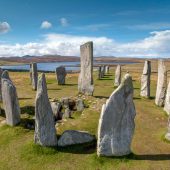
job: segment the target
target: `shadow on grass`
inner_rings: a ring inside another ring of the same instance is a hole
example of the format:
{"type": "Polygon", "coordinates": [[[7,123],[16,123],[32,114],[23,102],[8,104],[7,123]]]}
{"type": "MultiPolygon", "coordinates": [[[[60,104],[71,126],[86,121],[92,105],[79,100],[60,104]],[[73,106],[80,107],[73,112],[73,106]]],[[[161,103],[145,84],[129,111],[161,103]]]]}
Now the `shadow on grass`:
{"type": "Polygon", "coordinates": [[[33,98],[19,98],[19,100],[28,100],[33,98]]]}
{"type": "Polygon", "coordinates": [[[20,124],[17,125],[25,129],[34,130],[35,128],[35,120],[33,119],[26,118],[22,118],[20,124]]]}
{"type": "Polygon", "coordinates": [[[139,155],[132,153],[131,154],[124,156],[119,156],[121,157],[117,156],[109,157],[106,158],[114,159],[118,159],[123,160],[123,159],[128,160],[144,160],[155,161],[170,160],[170,154],[147,154],[139,155]]]}
{"type": "Polygon", "coordinates": [[[114,80],[112,78],[108,78],[104,77],[105,78],[99,79],[103,81],[104,80],[114,80]]]}
{"type": "Polygon", "coordinates": [[[133,97],[134,100],[140,100],[142,98],[140,97],[133,97]]]}
{"type": "Polygon", "coordinates": [[[26,113],[30,115],[34,115],[35,111],[35,107],[33,106],[23,106],[25,107],[21,107],[21,114],[25,114],[26,113]]]}
{"type": "Polygon", "coordinates": [[[110,97],[108,96],[109,97],[103,96],[93,96],[96,98],[102,99],[103,98],[108,99],[110,97]]]}
{"type": "Polygon", "coordinates": [[[58,85],[61,86],[77,86],[79,84],[68,84],[68,83],[64,85],[58,85]]]}
{"type": "Polygon", "coordinates": [[[49,91],[53,91],[57,90],[57,91],[62,89],[58,88],[48,88],[49,91]]]}

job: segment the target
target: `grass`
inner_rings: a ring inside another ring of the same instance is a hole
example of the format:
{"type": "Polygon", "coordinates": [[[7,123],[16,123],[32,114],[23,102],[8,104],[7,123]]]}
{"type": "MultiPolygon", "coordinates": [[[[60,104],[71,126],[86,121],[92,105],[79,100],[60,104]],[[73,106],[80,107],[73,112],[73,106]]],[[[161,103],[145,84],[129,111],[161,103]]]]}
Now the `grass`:
{"type": "MultiPolygon", "coordinates": [[[[65,148],[47,147],[42,147],[34,144],[33,140],[34,138],[34,130],[29,130],[25,125],[28,121],[31,122],[34,115],[34,102],[36,93],[31,88],[29,80],[29,73],[25,72],[18,73],[14,72],[10,72],[10,76],[17,88],[18,95],[22,114],[22,120],[21,124],[13,128],[0,123],[0,153],[1,157],[0,162],[0,169],[6,170],[10,169],[25,170],[43,169],[66,170],[68,169],[73,170],[114,170],[119,169],[150,170],[170,170],[170,143],[165,141],[163,137],[167,130],[167,116],[161,107],[157,107],[154,103],[154,99],[156,87],[156,78],[157,74],[155,72],[157,66],[154,61],[152,67],[154,71],[152,75],[151,92],[151,99],[140,98],[140,75],[142,71],[143,64],[127,65],[123,66],[123,75],[128,70],[133,77],[134,91],[134,100],[137,114],[135,119],[136,125],[135,133],[132,143],[132,154],[124,157],[112,157],[108,158],[104,157],[98,158],[96,154],[96,143],[92,143],[84,145],[79,145],[65,148]]],[[[114,81],[114,70],[112,69],[110,73],[101,80],[97,80],[97,72],[94,73],[94,78],[95,88],[94,97],[87,96],[89,97],[81,96],[84,98],[85,102],[88,107],[82,113],[78,112],[75,112],[72,119],[68,119],[58,124],[57,129],[57,134],[60,135],[66,130],[71,129],[88,131],[97,136],[97,131],[98,121],[102,105],[114,90],[113,79],[114,81]]],[[[69,74],[66,79],[67,85],[63,86],[57,85],[55,74],[47,73],[46,75],[49,98],[74,97],[78,95],[77,86],[78,74],[69,74]]],[[[3,112],[0,117],[0,122],[5,120],[3,112]]]]}

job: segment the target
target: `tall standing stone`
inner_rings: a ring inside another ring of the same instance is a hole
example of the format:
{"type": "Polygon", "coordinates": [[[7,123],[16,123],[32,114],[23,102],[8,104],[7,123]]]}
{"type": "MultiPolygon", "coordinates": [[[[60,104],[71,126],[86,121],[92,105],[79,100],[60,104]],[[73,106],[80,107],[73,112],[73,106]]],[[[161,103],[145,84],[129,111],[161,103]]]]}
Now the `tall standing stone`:
{"type": "Polygon", "coordinates": [[[88,95],[93,95],[94,88],[93,81],[93,42],[88,42],[80,46],[80,51],[81,63],[81,67],[79,76],[78,87],[78,91],[81,93],[88,95]]]}
{"type": "Polygon", "coordinates": [[[30,64],[30,71],[29,73],[30,77],[30,84],[32,84],[32,64],[30,64]]]}
{"type": "Polygon", "coordinates": [[[38,80],[37,92],[36,96],[35,107],[35,131],[34,140],[36,144],[39,144],[43,146],[53,146],[57,145],[57,141],[56,132],[53,114],[51,106],[48,98],[46,82],[45,75],[44,73],[42,74],[41,74],[38,80]]]}
{"type": "Polygon", "coordinates": [[[141,90],[140,94],[142,97],[146,97],[149,98],[150,96],[150,83],[151,69],[151,61],[146,60],[144,65],[143,72],[141,78],[141,90]]]}
{"type": "Polygon", "coordinates": [[[102,67],[100,65],[98,68],[98,79],[100,80],[102,77],[102,67]]]}
{"type": "Polygon", "coordinates": [[[105,74],[105,66],[102,66],[101,71],[101,77],[103,78],[105,74]]]}
{"type": "Polygon", "coordinates": [[[37,90],[37,87],[38,75],[37,67],[37,63],[32,63],[31,69],[32,79],[32,86],[33,90],[37,90]]]}
{"type": "Polygon", "coordinates": [[[0,101],[2,101],[2,95],[1,82],[1,78],[3,71],[1,67],[0,69],[0,101]]]}
{"type": "Polygon", "coordinates": [[[170,141],[170,117],[169,115],[168,124],[168,131],[165,136],[165,139],[169,141],[170,141]]]}
{"type": "Polygon", "coordinates": [[[65,78],[67,74],[66,71],[65,67],[61,66],[57,68],[56,69],[56,74],[58,82],[58,85],[64,85],[65,83],[65,78]]]}
{"type": "Polygon", "coordinates": [[[11,126],[13,126],[17,125],[20,121],[20,110],[18,98],[16,88],[13,83],[9,77],[7,70],[6,72],[5,70],[2,74],[1,86],[2,90],[2,94],[3,106],[5,111],[6,119],[6,123],[11,126]]]}
{"type": "Polygon", "coordinates": [[[155,100],[155,104],[159,106],[163,106],[164,104],[166,94],[167,80],[167,73],[165,64],[163,60],[160,60],[158,64],[158,74],[157,85],[156,96],[155,100]]]}
{"type": "Polygon", "coordinates": [[[107,66],[109,65],[105,66],[105,73],[108,74],[109,72],[109,66],[107,66]]]}
{"type": "Polygon", "coordinates": [[[122,82],[118,88],[114,91],[106,102],[107,103],[103,105],[99,121],[98,130],[98,135],[97,152],[98,156],[122,156],[131,153],[131,149],[130,148],[133,135],[134,131],[135,125],[134,119],[136,114],[135,107],[133,101],[133,88],[132,79],[130,75],[126,74],[122,82]]]}
{"type": "Polygon", "coordinates": [[[114,86],[119,86],[121,82],[121,65],[117,65],[115,73],[115,79],[114,86]]]}
{"type": "Polygon", "coordinates": [[[170,114],[170,80],[168,86],[166,93],[166,96],[164,105],[164,109],[169,116],[170,114]]]}

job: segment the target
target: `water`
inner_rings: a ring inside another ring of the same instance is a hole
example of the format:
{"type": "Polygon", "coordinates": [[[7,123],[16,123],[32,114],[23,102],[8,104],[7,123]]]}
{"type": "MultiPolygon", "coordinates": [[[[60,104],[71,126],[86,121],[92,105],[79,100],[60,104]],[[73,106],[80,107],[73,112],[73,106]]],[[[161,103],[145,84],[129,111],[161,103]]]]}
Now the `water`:
{"type": "MultiPolygon", "coordinates": [[[[50,62],[48,63],[37,63],[38,70],[41,71],[55,71],[56,67],[63,66],[65,66],[66,70],[69,71],[76,71],[80,70],[80,62],[50,62]]],[[[24,64],[20,65],[13,65],[1,66],[1,68],[9,70],[21,70],[26,71],[24,70],[29,71],[30,69],[30,65],[28,64],[24,64]]],[[[98,62],[94,62],[94,67],[97,64],[113,65],[114,63],[114,65],[119,64],[131,64],[134,62],[101,62],[103,63],[98,62]]]]}

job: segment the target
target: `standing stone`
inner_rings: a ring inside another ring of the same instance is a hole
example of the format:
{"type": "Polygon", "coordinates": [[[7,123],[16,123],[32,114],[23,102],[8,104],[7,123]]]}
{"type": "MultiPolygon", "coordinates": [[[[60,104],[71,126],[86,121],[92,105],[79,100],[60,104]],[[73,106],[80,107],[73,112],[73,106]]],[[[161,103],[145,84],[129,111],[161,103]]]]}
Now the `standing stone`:
{"type": "Polygon", "coordinates": [[[13,83],[10,79],[7,71],[4,71],[2,74],[1,86],[2,90],[2,94],[3,106],[5,111],[6,119],[6,123],[11,126],[14,126],[20,123],[20,110],[18,98],[16,88],[13,83]]]}
{"type": "Polygon", "coordinates": [[[105,66],[105,74],[108,74],[109,72],[109,66],[105,66]]]}
{"type": "Polygon", "coordinates": [[[168,113],[166,114],[170,115],[170,82],[169,80],[168,88],[167,89],[165,101],[164,106],[164,110],[168,113]]]}
{"type": "Polygon", "coordinates": [[[65,68],[66,67],[61,66],[57,68],[56,69],[56,74],[58,82],[58,85],[64,85],[65,83],[65,78],[67,74],[65,68]]]}
{"type": "Polygon", "coordinates": [[[100,80],[102,77],[102,67],[100,65],[98,68],[98,79],[100,80]]]}
{"type": "Polygon", "coordinates": [[[37,90],[37,87],[38,75],[37,67],[37,63],[32,63],[31,69],[32,79],[32,86],[33,90],[37,90]]]}
{"type": "Polygon", "coordinates": [[[93,42],[88,42],[80,46],[81,66],[79,77],[78,86],[78,91],[86,95],[93,95],[94,88],[93,81],[93,42]]]}
{"type": "Polygon", "coordinates": [[[51,106],[55,120],[58,121],[56,120],[61,120],[63,115],[62,110],[62,106],[61,102],[59,102],[51,101],[51,106]]]}
{"type": "Polygon", "coordinates": [[[2,95],[1,82],[1,78],[3,71],[1,67],[0,69],[0,101],[2,101],[2,95]]]}
{"type": "Polygon", "coordinates": [[[43,146],[53,146],[57,145],[56,129],[55,128],[54,119],[52,109],[48,98],[46,82],[45,75],[44,73],[42,74],[41,74],[38,80],[37,92],[36,96],[35,107],[35,129],[34,140],[36,144],[39,144],[43,146]]]}
{"type": "Polygon", "coordinates": [[[119,65],[118,64],[115,72],[115,79],[114,86],[116,86],[116,87],[120,85],[121,81],[121,66],[119,65]]]}
{"type": "Polygon", "coordinates": [[[30,73],[29,71],[30,77],[30,84],[32,84],[32,64],[30,64],[30,73]]]}
{"type": "Polygon", "coordinates": [[[84,103],[82,99],[77,99],[76,104],[77,111],[83,111],[84,109],[84,103]]]}
{"type": "Polygon", "coordinates": [[[156,96],[155,100],[155,104],[162,107],[164,105],[166,92],[167,82],[167,73],[165,64],[163,60],[160,60],[158,64],[158,74],[157,85],[156,96]]]}
{"type": "Polygon", "coordinates": [[[118,88],[112,93],[110,97],[103,106],[102,109],[99,121],[98,132],[98,137],[97,152],[98,156],[121,156],[126,155],[131,153],[131,149],[130,148],[133,135],[134,131],[135,125],[134,119],[136,114],[135,107],[133,101],[133,88],[132,79],[130,75],[126,74],[122,82],[118,88]]]}
{"type": "Polygon", "coordinates": [[[165,136],[165,139],[169,141],[170,141],[170,117],[169,115],[168,124],[168,131],[165,136]]]}
{"type": "Polygon", "coordinates": [[[151,69],[151,62],[147,60],[146,59],[144,66],[143,73],[141,77],[141,90],[140,94],[142,97],[146,97],[149,98],[150,96],[150,83],[151,69]]]}
{"type": "Polygon", "coordinates": [[[105,66],[102,66],[101,71],[101,77],[103,78],[105,74],[105,66]]]}

